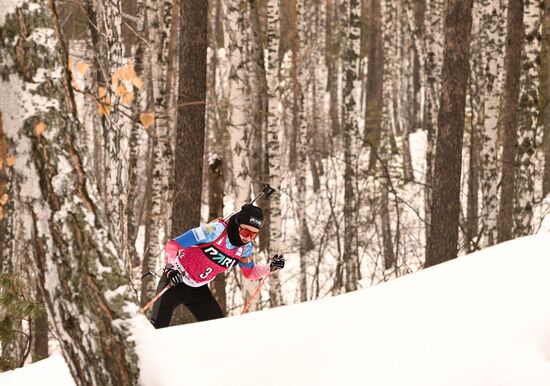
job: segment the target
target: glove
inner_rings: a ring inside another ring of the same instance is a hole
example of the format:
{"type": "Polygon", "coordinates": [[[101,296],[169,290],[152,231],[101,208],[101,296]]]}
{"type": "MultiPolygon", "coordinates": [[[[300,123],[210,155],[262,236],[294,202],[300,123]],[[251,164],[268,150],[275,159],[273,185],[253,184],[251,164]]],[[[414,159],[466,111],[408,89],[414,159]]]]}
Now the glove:
{"type": "Polygon", "coordinates": [[[274,255],[270,264],[270,268],[271,272],[281,269],[283,269],[285,265],[285,260],[283,255],[279,255],[277,254],[275,255],[274,255]]]}
{"type": "Polygon", "coordinates": [[[175,286],[183,282],[183,274],[178,270],[174,268],[172,264],[167,264],[164,268],[164,272],[168,280],[175,286]]]}

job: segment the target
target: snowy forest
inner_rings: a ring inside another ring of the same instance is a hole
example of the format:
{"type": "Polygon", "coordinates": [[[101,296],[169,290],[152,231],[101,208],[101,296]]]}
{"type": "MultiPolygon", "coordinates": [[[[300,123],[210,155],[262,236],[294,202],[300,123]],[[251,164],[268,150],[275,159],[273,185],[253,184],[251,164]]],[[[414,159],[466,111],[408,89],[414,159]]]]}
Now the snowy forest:
{"type": "MultiPolygon", "coordinates": [[[[275,254],[285,254],[288,267],[271,276],[248,312],[334,296],[387,281],[514,238],[537,233],[550,209],[550,90],[550,0],[3,0],[0,12],[0,372],[48,357],[53,349],[61,352],[77,385],[137,385],[134,345],[128,332],[128,322],[155,294],[158,277],[167,241],[200,224],[229,215],[257,196],[268,183],[277,192],[256,202],[268,216],[255,247],[255,259],[263,263],[275,254]]],[[[244,280],[239,270],[218,276],[209,286],[226,315],[237,315],[260,283],[244,280]]],[[[194,318],[182,307],[173,324],[191,323],[194,318]]]]}

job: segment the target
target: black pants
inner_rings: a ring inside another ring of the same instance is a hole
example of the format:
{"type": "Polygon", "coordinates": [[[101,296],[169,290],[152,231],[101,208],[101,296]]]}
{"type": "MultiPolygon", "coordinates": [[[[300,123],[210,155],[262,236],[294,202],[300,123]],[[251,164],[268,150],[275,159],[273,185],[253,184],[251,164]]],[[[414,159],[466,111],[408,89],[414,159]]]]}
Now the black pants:
{"type": "MultiPolygon", "coordinates": [[[[220,307],[209,289],[208,285],[204,285],[200,287],[191,287],[183,283],[169,289],[157,300],[153,306],[151,320],[155,328],[169,327],[173,311],[180,305],[184,304],[198,321],[202,321],[220,318],[224,316],[220,307]]],[[[163,273],[157,288],[157,293],[164,289],[168,282],[166,277],[163,273]]]]}

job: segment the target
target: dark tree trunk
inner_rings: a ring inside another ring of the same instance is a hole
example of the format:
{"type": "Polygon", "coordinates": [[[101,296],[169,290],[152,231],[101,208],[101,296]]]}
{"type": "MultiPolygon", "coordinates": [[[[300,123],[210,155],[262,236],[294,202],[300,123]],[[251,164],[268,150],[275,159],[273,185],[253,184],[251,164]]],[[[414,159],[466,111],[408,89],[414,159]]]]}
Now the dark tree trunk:
{"type": "Polygon", "coordinates": [[[447,4],[445,27],[445,44],[442,71],[442,80],[438,126],[433,187],[432,216],[430,227],[430,242],[426,258],[425,266],[429,267],[456,257],[457,253],[459,220],[460,212],[460,191],[461,161],[465,113],[465,104],[469,67],[469,49],[471,33],[473,0],[449,0],[447,4]]]}
{"type": "Polygon", "coordinates": [[[373,169],[379,156],[378,151],[380,145],[383,102],[383,70],[384,58],[383,47],[382,24],[382,10],[380,0],[370,0],[370,23],[368,35],[368,61],[366,107],[365,128],[363,141],[365,145],[369,145],[371,150],[369,164],[369,170],[373,169]]]}
{"type": "Polygon", "coordinates": [[[191,228],[198,226],[200,222],[200,216],[205,128],[206,73],[207,53],[207,28],[208,2],[203,1],[181,0],[181,17],[180,34],[178,105],[178,112],[174,175],[174,198],[172,220],[171,237],[174,237],[191,228]]]}
{"type": "MultiPolygon", "coordinates": [[[[219,155],[215,157],[212,157],[209,165],[208,182],[208,189],[209,221],[213,220],[217,218],[223,217],[224,178],[223,171],[223,160],[219,155]]],[[[219,274],[210,285],[211,291],[218,302],[224,314],[227,314],[227,306],[225,285],[226,286],[225,274],[219,274]]]]}
{"type": "MultiPolygon", "coordinates": [[[[32,319],[32,361],[36,362],[40,360],[45,359],[49,356],[48,347],[48,330],[49,332],[47,317],[46,313],[41,313],[32,319]]],[[[43,302],[42,296],[40,296],[40,292],[39,288],[36,288],[37,297],[39,301],[43,302]]]]}
{"type": "Polygon", "coordinates": [[[504,64],[505,73],[504,94],[502,117],[503,148],[502,155],[502,168],[501,191],[497,226],[498,232],[497,241],[502,242],[512,238],[515,169],[515,163],[517,151],[517,111],[520,88],[521,58],[522,43],[524,34],[523,17],[523,0],[509,0],[508,5],[507,29],[504,64]]]}
{"type": "MultiPolygon", "coordinates": [[[[207,59],[208,1],[181,0],[180,5],[179,71],[177,106],[177,117],[174,174],[174,191],[171,232],[170,237],[174,237],[200,224],[203,161],[204,155],[207,59]]],[[[190,323],[195,320],[191,313],[184,307],[177,307],[171,325],[190,323]]]]}

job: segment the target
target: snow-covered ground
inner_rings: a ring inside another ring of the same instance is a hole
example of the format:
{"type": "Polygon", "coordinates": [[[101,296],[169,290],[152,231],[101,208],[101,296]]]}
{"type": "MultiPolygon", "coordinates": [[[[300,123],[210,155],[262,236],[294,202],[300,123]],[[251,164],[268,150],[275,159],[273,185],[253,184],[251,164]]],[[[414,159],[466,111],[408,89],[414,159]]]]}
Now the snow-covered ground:
{"type": "MultiPolygon", "coordinates": [[[[336,385],[417,386],[549,386],[550,379],[550,234],[541,234],[502,244],[378,286],[333,298],[207,322],[169,328],[155,331],[141,315],[135,319],[135,337],[140,358],[141,380],[144,386],[204,385],[227,386],[336,385]]],[[[67,386],[74,384],[61,357],[56,356],[12,372],[0,374],[0,386],[50,385],[67,386]]]]}

